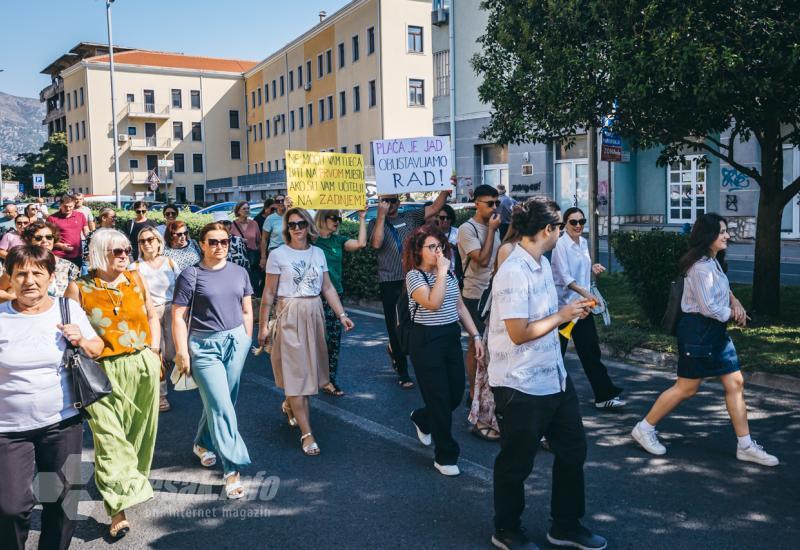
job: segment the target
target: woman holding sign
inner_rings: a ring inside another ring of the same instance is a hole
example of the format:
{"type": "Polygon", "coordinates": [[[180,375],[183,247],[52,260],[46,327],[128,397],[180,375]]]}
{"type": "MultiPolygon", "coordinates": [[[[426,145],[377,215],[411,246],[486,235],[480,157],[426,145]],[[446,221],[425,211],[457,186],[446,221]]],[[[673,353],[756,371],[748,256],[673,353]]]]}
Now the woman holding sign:
{"type": "Polygon", "coordinates": [[[262,347],[271,347],[270,357],[277,386],[284,389],[286,397],[281,410],[288,416],[290,425],[300,427],[302,435],[300,439],[303,452],[309,456],[319,455],[320,449],[312,433],[310,422],[308,396],[317,394],[319,389],[329,383],[326,366],[328,361],[325,339],[324,312],[320,294],[330,305],[347,332],[354,327],[354,323],[347,317],[328,273],[328,267],[324,252],[311,244],[319,236],[308,212],[301,208],[290,208],[285,214],[282,233],[284,244],[271,251],[267,262],[265,285],[260,310],[260,320],[269,319],[272,308],[275,303],[275,316],[274,331],[270,331],[270,323],[260,322],[259,342],[262,347]]]}
{"type": "MultiPolygon", "coordinates": [[[[319,236],[314,244],[323,251],[327,262],[329,277],[341,301],[343,293],[342,279],[343,269],[343,253],[356,251],[365,248],[367,243],[367,237],[365,220],[366,210],[359,211],[359,228],[358,239],[351,239],[338,233],[342,220],[340,210],[318,210],[315,216],[315,223],[319,236]]],[[[341,336],[341,328],[334,310],[327,301],[323,299],[323,305],[325,317],[326,339],[330,381],[321,388],[324,392],[338,397],[345,394],[336,383],[341,336]]]]}

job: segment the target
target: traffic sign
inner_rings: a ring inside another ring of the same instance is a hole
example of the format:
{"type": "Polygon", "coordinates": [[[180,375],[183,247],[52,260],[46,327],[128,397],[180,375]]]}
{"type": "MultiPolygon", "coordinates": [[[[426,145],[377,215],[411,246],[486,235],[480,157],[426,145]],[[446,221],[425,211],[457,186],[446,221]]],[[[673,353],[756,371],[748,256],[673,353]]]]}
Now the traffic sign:
{"type": "Polygon", "coordinates": [[[601,156],[601,161],[621,162],[622,158],[622,141],[620,135],[604,129],[601,133],[602,137],[601,156]]]}
{"type": "Polygon", "coordinates": [[[158,167],[161,168],[170,168],[174,167],[174,160],[160,159],[162,160],[158,160],[158,167]]]}
{"type": "Polygon", "coordinates": [[[33,182],[33,189],[45,189],[45,174],[32,174],[33,182]]]}

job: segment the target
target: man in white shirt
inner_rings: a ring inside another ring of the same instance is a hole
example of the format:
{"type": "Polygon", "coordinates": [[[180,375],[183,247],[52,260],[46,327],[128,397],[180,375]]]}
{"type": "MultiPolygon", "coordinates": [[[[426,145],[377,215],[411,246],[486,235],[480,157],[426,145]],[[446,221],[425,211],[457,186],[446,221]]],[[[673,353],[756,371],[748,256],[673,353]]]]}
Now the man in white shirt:
{"type": "Polygon", "coordinates": [[[89,232],[94,231],[96,227],[93,215],[90,208],[84,204],[84,197],[82,193],[77,193],[74,195],[75,201],[75,210],[79,212],[83,213],[86,218],[89,232]]]}
{"type": "Polygon", "coordinates": [[[522,239],[496,273],[493,284],[488,347],[490,352],[489,381],[493,391],[501,437],[501,449],[494,464],[494,533],[491,544],[499,548],[532,547],[521,526],[521,516],[525,506],[524,484],[532,469],[541,436],[545,435],[555,456],[553,469],[551,511],[553,523],[546,537],[551,545],[589,549],[604,549],[607,541],[584,527],[579,523],[585,512],[583,465],[586,457],[586,441],[576,391],[563,365],[557,326],[575,318],[585,318],[591,309],[587,300],[576,300],[559,309],[557,293],[549,262],[544,254],[555,246],[563,225],[558,204],[543,197],[526,202],[526,217],[514,221],[522,239]]]}

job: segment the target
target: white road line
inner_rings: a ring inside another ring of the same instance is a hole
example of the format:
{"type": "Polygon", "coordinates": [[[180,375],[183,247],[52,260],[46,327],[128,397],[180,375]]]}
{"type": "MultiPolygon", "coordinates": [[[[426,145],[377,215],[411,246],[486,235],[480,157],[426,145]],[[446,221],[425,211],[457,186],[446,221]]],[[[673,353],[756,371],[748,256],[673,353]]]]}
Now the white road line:
{"type": "Polygon", "coordinates": [[[345,309],[350,312],[369,317],[377,319],[384,320],[384,315],[364,310],[349,307],[345,309]]]}

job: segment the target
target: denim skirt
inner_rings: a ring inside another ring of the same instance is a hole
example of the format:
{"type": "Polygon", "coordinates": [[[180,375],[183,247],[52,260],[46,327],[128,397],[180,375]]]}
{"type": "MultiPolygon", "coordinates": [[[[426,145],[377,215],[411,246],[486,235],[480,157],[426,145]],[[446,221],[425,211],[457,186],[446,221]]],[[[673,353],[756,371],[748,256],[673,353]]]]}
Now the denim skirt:
{"type": "Polygon", "coordinates": [[[677,335],[678,339],[678,360],[677,375],[684,378],[695,379],[710,377],[717,377],[740,370],[738,356],[733,343],[726,329],[726,324],[699,314],[690,314],[684,313],[679,320],[677,335]]]}

